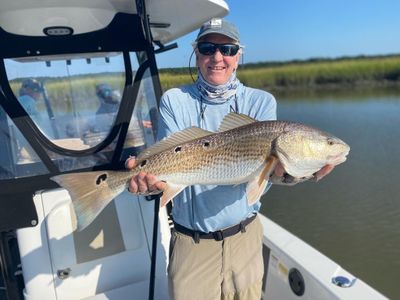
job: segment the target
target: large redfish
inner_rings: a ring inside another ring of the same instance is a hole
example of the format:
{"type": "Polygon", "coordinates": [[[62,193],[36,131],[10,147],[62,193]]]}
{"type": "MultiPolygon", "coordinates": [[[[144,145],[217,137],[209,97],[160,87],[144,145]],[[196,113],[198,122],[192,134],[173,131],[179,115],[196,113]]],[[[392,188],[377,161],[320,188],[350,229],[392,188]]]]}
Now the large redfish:
{"type": "Polygon", "coordinates": [[[166,181],[167,187],[160,199],[163,206],[187,186],[198,184],[205,185],[235,185],[247,182],[246,192],[248,203],[252,204],[260,198],[277,163],[281,163],[287,173],[299,182],[312,177],[314,173],[327,164],[337,165],[345,161],[350,149],[348,145],[338,138],[314,128],[298,123],[282,121],[257,121],[245,115],[230,113],[223,120],[218,131],[214,133],[196,127],[192,127],[176,133],[146,149],[137,158],[137,167],[129,171],[100,171],[66,174],[52,177],[58,184],[69,191],[78,220],[78,231],[88,226],[107,204],[126,188],[130,178],[141,171],[153,174],[160,180],[166,181]]]}

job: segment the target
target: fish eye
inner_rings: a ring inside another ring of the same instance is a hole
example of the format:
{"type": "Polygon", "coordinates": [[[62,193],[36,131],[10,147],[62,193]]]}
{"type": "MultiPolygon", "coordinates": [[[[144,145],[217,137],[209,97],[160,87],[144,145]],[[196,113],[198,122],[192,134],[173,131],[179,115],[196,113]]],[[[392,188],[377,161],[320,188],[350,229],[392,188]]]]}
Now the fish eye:
{"type": "Polygon", "coordinates": [[[331,146],[335,144],[333,140],[332,139],[328,139],[327,143],[329,143],[327,144],[331,146]]]}

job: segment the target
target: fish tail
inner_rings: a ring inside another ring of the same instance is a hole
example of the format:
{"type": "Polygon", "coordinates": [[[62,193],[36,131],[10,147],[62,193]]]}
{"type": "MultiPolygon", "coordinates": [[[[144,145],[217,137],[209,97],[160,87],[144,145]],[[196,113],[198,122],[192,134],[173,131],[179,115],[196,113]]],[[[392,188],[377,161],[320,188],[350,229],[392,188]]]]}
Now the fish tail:
{"type": "Polygon", "coordinates": [[[50,178],[69,192],[77,219],[77,229],[80,231],[87,227],[114,198],[124,190],[125,186],[123,185],[116,187],[110,181],[111,175],[115,172],[109,171],[93,171],[95,172],[74,173],[59,175],[50,178]]]}

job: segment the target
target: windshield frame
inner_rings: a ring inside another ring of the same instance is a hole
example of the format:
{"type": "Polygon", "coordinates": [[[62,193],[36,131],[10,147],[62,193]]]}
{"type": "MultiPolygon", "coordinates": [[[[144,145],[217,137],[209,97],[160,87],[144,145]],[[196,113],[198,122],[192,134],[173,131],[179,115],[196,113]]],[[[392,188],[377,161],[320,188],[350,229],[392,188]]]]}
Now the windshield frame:
{"type": "Polygon", "coordinates": [[[94,32],[67,37],[34,37],[18,36],[6,33],[0,28],[0,41],[3,45],[7,43],[7,47],[0,49],[0,104],[4,111],[28,141],[49,172],[45,174],[33,174],[27,177],[0,179],[0,205],[2,213],[0,213],[0,231],[26,227],[35,226],[37,221],[37,213],[31,197],[40,190],[53,189],[59,186],[49,178],[56,175],[71,172],[61,170],[52,160],[48,154],[48,150],[73,157],[82,157],[99,152],[116,139],[117,141],[109,163],[73,170],[73,172],[79,172],[103,169],[124,169],[124,162],[128,154],[124,149],[124,143],[139,90],[141,82],[146,71],[149,70],[157,103],[157,109],[161,91],[154,48],[149,38],[145,36],[142,30],[142,19],[137,15],[130,15],[118,13],[108,28],[94,32]],[[121,102],[113,127],[102,142],[90,148],[81,150],[74,150],[62,148],[54,144],[40,131],[13,94],[6,73],[4,60],[27,56],[27,49],[23,49],[21,45],[35,45],[30,48],[39,50],[30,52],[31,57],[71,54],[80,54],[102,52],[119,52],[123,53],[125,68],[125,85],[121,102]],[[139,65],[134,77],[130,55],[132,51],[136,53],[139,65]],[[128,39],[126,35],[134,32],[133,36],[128,39]],[[18,210],[14,210],[17,204],[18,210]]]}

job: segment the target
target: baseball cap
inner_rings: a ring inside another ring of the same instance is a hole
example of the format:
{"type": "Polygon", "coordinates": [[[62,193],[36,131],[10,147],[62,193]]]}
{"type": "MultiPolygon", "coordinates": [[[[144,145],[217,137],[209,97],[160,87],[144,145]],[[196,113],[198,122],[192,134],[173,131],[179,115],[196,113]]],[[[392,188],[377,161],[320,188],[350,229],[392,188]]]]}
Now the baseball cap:
{"type": "Polygon", "coordinates": [[[206,35],[213,33],[224,35],[234,40],[240,42],[239,33],[235,25],[223,19],[219,18],[214,18],[209,21],[203,24],[200,29],[198,35],[196,39],[196,43],[201,38],[206,35]]]}
{"type": "Polygon", "coordinates": [[[96,93],[99,97],[104,99],[110,97],[112,93],[112,88],[109,84],[105,83],[101,83],[96,85],[96,93]]]}
{"type": "Polygon", "coordinates": [[[111,85],[110,85],[106,83],[101,83],[96,85],[96,95],[102,99],[104,100],[104,102],[113,104],[118,103],[121,98],[121,95],[119,91],[115,90],[112,89],[111,85]]]}
{"type": "Polygon", "coordinates": [[[35,79],[29,78],[30,79],[26,79],[22,82],[21,87],[24,89],[30,89],[36,92],[41,92],[42,90],[42,89],[41,85],[39,81],[35,79]]]}

